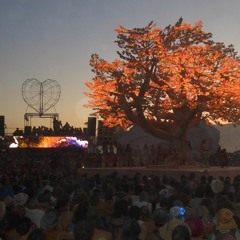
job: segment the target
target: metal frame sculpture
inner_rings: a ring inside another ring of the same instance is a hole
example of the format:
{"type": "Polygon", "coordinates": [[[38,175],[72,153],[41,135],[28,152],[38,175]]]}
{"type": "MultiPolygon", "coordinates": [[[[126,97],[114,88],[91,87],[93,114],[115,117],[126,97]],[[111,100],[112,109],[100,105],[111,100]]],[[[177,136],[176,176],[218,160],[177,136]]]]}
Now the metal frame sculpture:
{"type": "Polygon", "coordinates": [[[54,107],[55,107],[56,103],[59,101],[61,93],[61,88],[59,84],[56,80],[50,79],[48,79],[42,82],[34,78],[30,79],[28,79],[23,83],[22,88],[22,97],[29,107],[36,111],[35,113],[29,113],[27,111],[24,115],[24,126],[31,126],[31,119],[35,117],[36,118],[47,118],[58,119],[59,116],[58,113],[47,113],[48,110],[54,107]]]}

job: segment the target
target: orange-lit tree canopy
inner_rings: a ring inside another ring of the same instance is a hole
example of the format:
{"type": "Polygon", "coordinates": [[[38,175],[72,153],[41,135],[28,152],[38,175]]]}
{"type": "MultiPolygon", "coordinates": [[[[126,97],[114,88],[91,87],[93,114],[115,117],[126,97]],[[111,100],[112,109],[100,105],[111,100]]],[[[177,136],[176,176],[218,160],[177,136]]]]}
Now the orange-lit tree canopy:
{"type": "Polygon", "coordinates": [[[125,128],[132,124],[137,124],[150,134],[166,140],[184,139],[188,129],[202,119],[218,124],[222,121],[227,121],[239,125],[240,113],[240,59],[232,45],[226,47],[223,43],[212,41],[212,34],[203,32],[201,22],[191,25],[180,20],[174,25],[169,25],[163,31],[152,23],[143,28],[127,29],[121,26],[117,30],[117,44],[120,49],[118,53],[120,58],[110,63],[94,53],[91,57],[90,64],[95,75],[91,82],[85,83],[91,92],[86,94],[90,99],[87,107],[93,108],[97,116],[101,117],[106,125],[111,126],[120,125],[125,128]]]}

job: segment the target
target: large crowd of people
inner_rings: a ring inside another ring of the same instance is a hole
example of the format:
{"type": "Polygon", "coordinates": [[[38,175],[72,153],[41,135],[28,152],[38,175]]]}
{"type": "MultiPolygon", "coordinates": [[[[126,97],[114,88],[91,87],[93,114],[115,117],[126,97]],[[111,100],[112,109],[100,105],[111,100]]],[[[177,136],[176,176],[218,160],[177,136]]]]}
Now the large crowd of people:
{"type": "Polygon", "coordinates": [[[83,135],[83,131],[81,127],[75,127],[71,125],[67,122],[64,124],[62,124],[62,122],[55,119],[53,122],[53,127],[39,126],[28,126],[29,131],[27,132],[22,130],[18,128],[15,129],[13,133],[13,136],[25,135],[36,136],[79,136],[83,135]]]}
{"type": "Polygon", "coordinates": [[[226,151],[226,149],[219,146],[216,151],[203,157],[199,148],[199,154],[194,161],[191,157],[191,162],[186,161],[183,163],[179,158],[177,148],[172,144],[165,143],[163,144],[153,144],[133,145],[127,144],[125,145],[114,142],[112,143],[106,143],[100,146],[96,146],[82,157],[82,161],[84,166],[89,167],[132,167],[162,165],[169,165],[173,166],[180,165],[195,165],[207,167],[216,166],[226,167],[233,166],[240,166],[240,152],[230,153],[226,151]]]}
{"type": "Polygon", "coordinates": [[[82,172],[79,159],[75,157],[69,157],[66,162],[65,155],[42,155],[33,159],[23,155],[19,156],[4,152],[0,152],[0,236],[2,240],[95,240],[99,239],[114,240],[157,240],[223,239],[240,239],[239,229],[240,225],[240,175],[233,177],[224,177],[214,178],[213,176],[204,174],[197,178],[194,172],[177,179],[166,174],[147,176],[137,171],[133,176],[121,175],[116,172],[106,175],[96,174],[92,176],[82,172]]]}

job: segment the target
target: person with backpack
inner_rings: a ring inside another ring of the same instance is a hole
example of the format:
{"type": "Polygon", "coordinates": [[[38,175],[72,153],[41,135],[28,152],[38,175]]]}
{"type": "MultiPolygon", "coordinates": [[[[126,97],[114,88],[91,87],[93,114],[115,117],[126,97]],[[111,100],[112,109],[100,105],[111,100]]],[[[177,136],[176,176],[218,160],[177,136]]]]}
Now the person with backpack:
{"type": "Polygon", "coordinates": [[[240,231],[235,221],[233,216],[233,212],[230,209],[226,208],[221,208],[216,214],[216,227],[215,231],[211,233],[208,237],[208,240],[227,239],[231,236],[234,238],[232,239],[240,240],[240,231]]]}

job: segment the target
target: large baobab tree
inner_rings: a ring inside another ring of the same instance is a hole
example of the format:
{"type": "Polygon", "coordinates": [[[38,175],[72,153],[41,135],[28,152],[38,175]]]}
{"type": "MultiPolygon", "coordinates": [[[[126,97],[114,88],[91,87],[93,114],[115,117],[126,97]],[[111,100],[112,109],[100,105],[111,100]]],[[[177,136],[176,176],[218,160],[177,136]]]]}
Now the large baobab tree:
{"type": "Polygon", "coordinates": [[[202,30],[202,23],[198,22],[193,25],[186,23],[180,18],[174,25],[170,25],[162,30],[151,22],[145,27],[141,28],[127,29],[121,26],[116,29],[117,35],[116,42],[120,50],[118,51],[119,59],[109,62],[101,58],[96,53],[91,56],[90,64],[95,75],[91,81],[86,83],[91,92],[86,93],[90,99],[87,107],[93,108],[97,116],[103,119],[105,125],[112,126],[120,125],[125,128],[133,124],[139,125],[142,129],[156,137],[167,140],[177,140],[183,144],[179,144],[179,150],[184,158],[184,145],[187,140],[188,129],[202,120],[212,123],[219,124],[223,121],[239,124],[240,114],[240,59],[233,46],[226,46],[222,43],[213,41],[211,33],[207,33],[202,30]]]}

